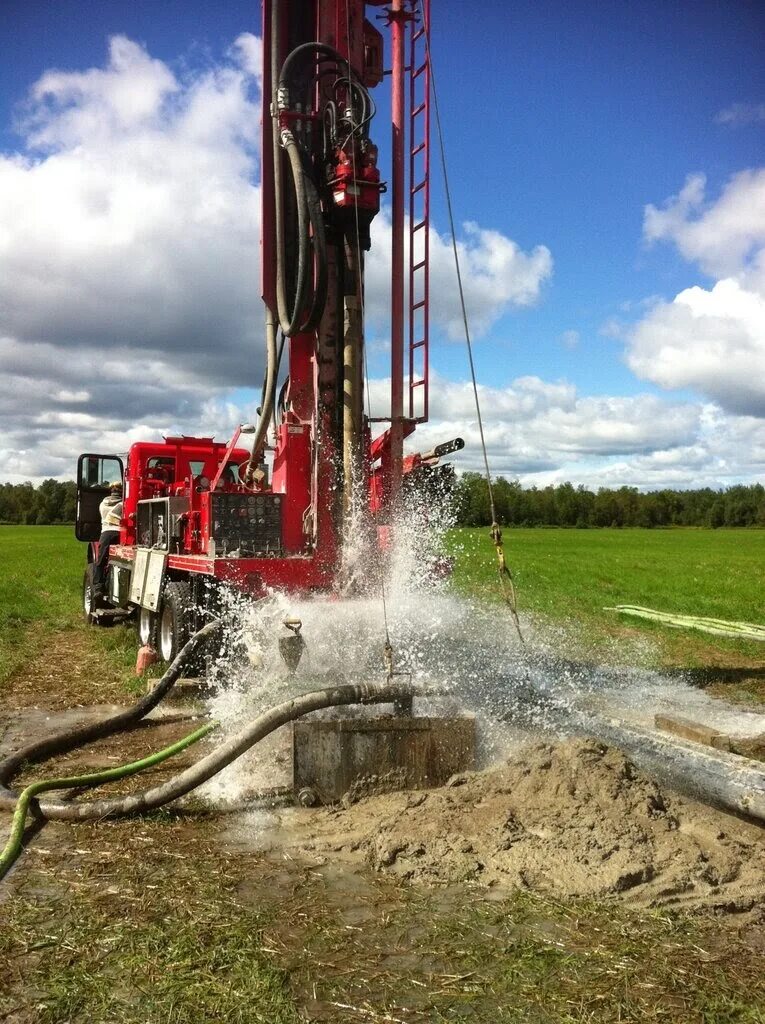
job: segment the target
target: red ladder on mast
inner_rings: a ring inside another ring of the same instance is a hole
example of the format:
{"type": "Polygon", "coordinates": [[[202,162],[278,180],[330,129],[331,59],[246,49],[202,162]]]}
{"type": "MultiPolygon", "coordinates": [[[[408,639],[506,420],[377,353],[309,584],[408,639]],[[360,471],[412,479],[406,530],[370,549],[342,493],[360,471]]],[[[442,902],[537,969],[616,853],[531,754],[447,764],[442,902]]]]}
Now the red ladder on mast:
{"type": "Polygon", "coordinates": [[[421,0],[419,6],[424,16],[423,23],[410,21],[409,74],[409,321],[409,418],[419,423],[428,421],[429,377],[429,297],[430,143],[430,98],[431,78],[428,43],[426,33],[430,27],[430,0],[421,0]]]}

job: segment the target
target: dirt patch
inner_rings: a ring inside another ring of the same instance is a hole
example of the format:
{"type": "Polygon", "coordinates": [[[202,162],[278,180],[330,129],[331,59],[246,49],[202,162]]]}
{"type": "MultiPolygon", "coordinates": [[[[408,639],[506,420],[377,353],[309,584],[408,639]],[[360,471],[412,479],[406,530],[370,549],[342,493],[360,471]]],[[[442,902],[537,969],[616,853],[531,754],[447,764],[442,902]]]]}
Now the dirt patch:
{"type": "Polygon", "coordinates": [[[125,688],[120,677],[120,671],[111,666],[104,652],[93,643],[93,638],[88,630],[74,628],[55,632],[45,640],[44,649],[32,657],[2,688],[4,710],[14,710],[30,707],[43,707],[50,710],[66,709],[76,705],[117,702],[125,699],[125,688]]]}
{"type": "Polygon", "coordinates": [[[562,896],[610,898],[651,905],[680,904],[734,910],[751,908],[765,897],[765,833],[758,826],[666,792],[636,768],[623,753],[594,739],[531,746],[497,769],[460,776],[449,787],[428,792],[402,793],[370,798],[332,813],[316,812],[301,827],[308,850],[362,853],[374,868],[423,882],[476,882],[501,889],[521,888],[562,896]]]}

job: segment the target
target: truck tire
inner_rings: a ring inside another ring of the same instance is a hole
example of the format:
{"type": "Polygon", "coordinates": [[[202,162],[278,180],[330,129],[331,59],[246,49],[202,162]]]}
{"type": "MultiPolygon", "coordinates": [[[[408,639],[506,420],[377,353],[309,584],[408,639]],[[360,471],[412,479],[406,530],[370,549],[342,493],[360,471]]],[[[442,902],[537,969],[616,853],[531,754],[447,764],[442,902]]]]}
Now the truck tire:
{"type": "Polygon", "coordinates": [[[82,607],[85,620],[88,624],[95,624],[95,620],[93,614],[95,610],[95,601],[93,589],[93,563],[88,564],[83,577],[82,600],[82,607]]]}
{"type": "Polygon", "coordinates": [[[137,635],[140,646],[149,646],[156,649],[157,643],[157,636],[158,618],[157,613],[143,607],[139,607],[137,613],[135,621],[137,635]]]}
{"type": "Polygon", "coordinates": [[[190,587],[187,581],[172,581],[165,586],[158,626],[158,652],[161,660],[170,663],[176,656],[190,637],[191,604],[190,587]]]}

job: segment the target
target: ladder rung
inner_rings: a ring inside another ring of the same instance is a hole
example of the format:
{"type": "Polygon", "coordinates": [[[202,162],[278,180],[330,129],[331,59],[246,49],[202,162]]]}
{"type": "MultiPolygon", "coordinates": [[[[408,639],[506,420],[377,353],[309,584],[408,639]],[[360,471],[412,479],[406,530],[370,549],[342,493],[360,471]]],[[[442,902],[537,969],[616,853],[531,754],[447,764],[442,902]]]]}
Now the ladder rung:
{"type": "Polygon", "coordinates": [[[413,273],[425,266],[427,261],[423,259],[412,266],[411,269],[413,273]]]}
{"type": "Polygon", "coordinates": [[[423,379],[411,382],[410,387],[412,388],[424,386],[427,380],[423,379]]]}
{"type": "Polygon", "coordinates": [[[425,306],[426,302],[424,299],[416,303],[411,306],[412,311],[414,311],[425,306]]]}
{"type": "Polygon", "coordinates": [[[413,343],[411,343],[410,347],[412,350],[420,348],[426,345],[426,339],[421,340],[413,343]]]}
{"type": "Polygon", "coordinates": [[[427,144],[426,141],[424,141],[411,150],[410,156],[414,157],[425,149],[427,144]]]}
{"type": "Polygon", "coordinates": [[[428,221],[424,220],[417,223],[412,229],[412,234],[417,231],[427,226],[428,221]]]}
{"type": "Polygon", "coordinates": [[[426,187],[427,183],[427,179],[425,179],[419,183],[411,189],[411,194],[412,196],[426,187]]]}
{"type": "Polygon", "coordinates": [[[410,117],[413,119],[419,114],[425,110],[426,106],[426,102],[424,101],[417,106],[417,107],[412,110],[410,117]]]}
{"type": "Polygon", "coordinates": [[[424,25],[414,32],[412,38],[412,42],[416,41],[423,36],[425,32],[424,25]]]}
{"type": "Polygon", "coordinates": [[[418,77],[427,69],[428,65],[427,60],[418,68],[412,73],[412,78],[415,79],[418,77]]]}

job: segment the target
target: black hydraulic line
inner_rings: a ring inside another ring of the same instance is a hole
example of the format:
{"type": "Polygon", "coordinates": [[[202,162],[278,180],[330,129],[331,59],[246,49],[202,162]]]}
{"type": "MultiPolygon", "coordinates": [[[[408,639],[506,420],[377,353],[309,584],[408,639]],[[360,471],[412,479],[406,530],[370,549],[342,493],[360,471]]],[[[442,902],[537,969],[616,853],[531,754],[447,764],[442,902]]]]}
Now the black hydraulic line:
{"type": "MultiPolygon", "coordinates": [[[[242,730],[198,762],[167,781],[144,791],[124,796],[92,801],[39,801],[38,812],[44,817],[56,820],[80,821],[131,816],[157,808],[187,794],[212,777],[276,729],[309,713],[326,708],[356,704],[389,703],[412,699],[415,689],[409,684],[387,683],[344,684],[295,697],[261,714],[242,730]]],[[[0,765],[0,779],[4,788],[12,774],[6,769],[7,761],[0,765]]],[[[3,798],[8,793],[14,805],[19,795],[3,788],[3,798]]],[[[16,754],[16,771],[20,765],[16,754]]]]}
{"type": "Polygon", "coordinates": [[[313,181],[307,173],[304,182],[306,192],[308,213],[311,226],[313,251],[316,274],[310,311],[303,327],[304,330],[313,330],[317,328],[321,320],[326,303],[328,291],[328,274],[327,247],[324,221],[319,197],[313,181]]]}
{"type": "Polygon", "coordinates": [[[278,84],[275,73],[280,57],[280,5],[277,0],[273,0],[271,23],[272,139],[276,257],[276,294],[279,325],[285,335],[290,336],[297,332],[305,299],[307,283],[308,220],[303,183],[302,165],[297,147],[291,132],[286,131],[282,137],[278,113],[278,84]],[[285,270],[285,230],[283,210],[282,147],[286,150],[292,173],[297,208],[298,262],[296,273],[294,299],[290,310],[288,303],[285,270]]]}
{"type": "MultiPolygon", "coordinates": [[[[279,90],[288,90],[283,94],[286,98],[289,89],[288,80],[295,62],[304,55],[311,53],[324,58],[324,62],[331,60],[348,70],[348,74],[358,81],[358,77],[353,70],[347,58],[343,57],[338,51],[329,45],[313,41],[309,41],[294,48],[285,59],[280,72],[278,84],[279,90]]],[[[279,5],[275,3],[274,9],[279,5]]]]}
{"type": "Polygon", "coordinates": [[[277,263],[276,272],[276,289],[279,324],[284,335],[291,336],[303,329],[302,319],[312,269],[309,255],[310,241],[309,226],[310,222],[306,190],[306,177],[300,151],[292,133],[286,130],[282,133],[280,142],[277,122],[274,126],[274,186],[277,263]],[[283,199],[283,186],[281,172],[281,148],[286,151],[295,193],[297,220],[297,233],[298,249],[293,302],[288,302],[285,264],[285,229],[282,205],[283,199]]]}
{"type": "Polygon", "coordinates": [[[63,731],[28,745],[0,762],[0,809],[13,811],[19,795],[7,788],[7,784],[24,766],[38,763],[128,728],[144,718],[166,695],[181,675],[182,670],[205,643],[219,635],[223,627],[221,620],[213,620],[193,635],[181,650],[153,689],[130,708],[94,723],[63,731]]]}

